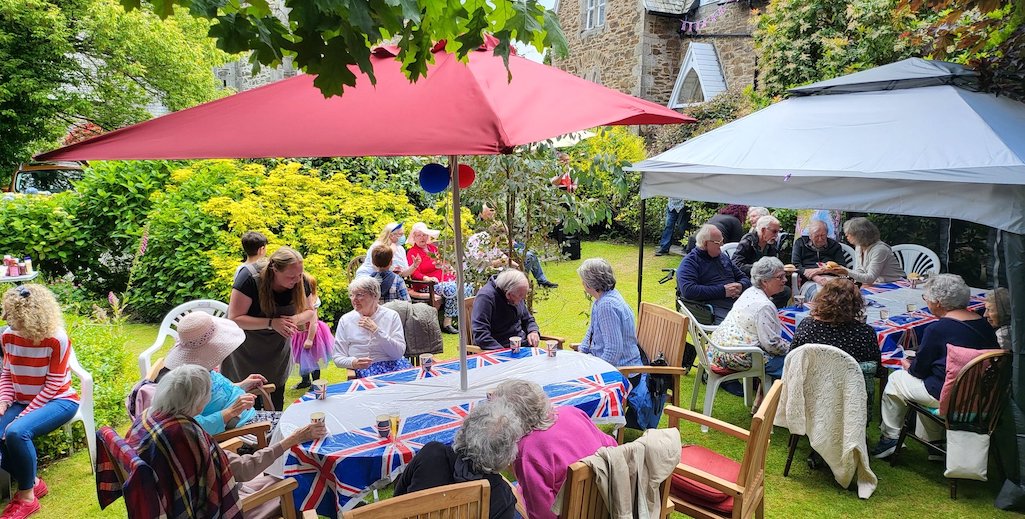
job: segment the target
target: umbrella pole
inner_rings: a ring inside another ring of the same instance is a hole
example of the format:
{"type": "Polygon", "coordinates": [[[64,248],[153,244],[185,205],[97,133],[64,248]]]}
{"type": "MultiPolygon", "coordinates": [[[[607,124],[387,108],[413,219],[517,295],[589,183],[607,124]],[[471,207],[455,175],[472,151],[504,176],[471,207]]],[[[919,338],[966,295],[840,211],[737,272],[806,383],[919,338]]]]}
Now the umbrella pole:
{"type": "Polygon", "coordinates": [[[469,321],[465,315],[464,300],[465,300],[463,266],[463,245],[461,229],[460,193],[458,173],[458,155],[451,155],[449,167],[452,189],[452,204],[455,242],[454,247],[455,253],[456,287],[459,339],[460,377],[460,390],[464,391],[468,390],[467,356],[466,347],[468,343],[467,335],[469,331],[464,324],[469,321]]]}
{"type": "Polygon", "coordinates": [[[640,214],[638,246],[639,253],[638,258],[637,298],[638,312],[640,311],[640,306],[642,299],[643,275],[644,245],[645,226],[646,220],[645,216],[646,212],[645,206],[646,200],[642,198],[640,201],[640,214]]]}

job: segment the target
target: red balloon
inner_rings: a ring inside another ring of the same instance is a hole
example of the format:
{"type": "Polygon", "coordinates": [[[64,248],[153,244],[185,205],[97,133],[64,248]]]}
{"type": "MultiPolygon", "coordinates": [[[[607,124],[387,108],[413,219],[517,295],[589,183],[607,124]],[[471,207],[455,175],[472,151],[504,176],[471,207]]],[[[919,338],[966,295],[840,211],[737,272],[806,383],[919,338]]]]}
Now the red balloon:
{"type": "Polygon", "coordinates": [[[459,186],[461,189],[465,189],[471,186],[475,179],[475,172],[473,168],[467,164],[459,164],[458,169],[459,186]]]}

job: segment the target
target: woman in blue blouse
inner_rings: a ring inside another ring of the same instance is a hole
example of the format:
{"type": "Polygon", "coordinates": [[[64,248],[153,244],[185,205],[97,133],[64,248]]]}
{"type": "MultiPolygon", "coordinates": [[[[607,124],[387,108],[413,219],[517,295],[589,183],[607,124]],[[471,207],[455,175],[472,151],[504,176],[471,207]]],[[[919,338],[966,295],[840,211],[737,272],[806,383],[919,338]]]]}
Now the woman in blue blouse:
{"type": "Polygon", "coordinates": [[[594,301],[592,308],[589,325],[578,351],[599,357],[617,367],[642,365],[636,338],[635,322],[632,310],[615,288],[616,280],[611,266],[606,260],[599,258],[591,258],[584,261],[577,271],[582,281],[585,291],[594,301]]]}

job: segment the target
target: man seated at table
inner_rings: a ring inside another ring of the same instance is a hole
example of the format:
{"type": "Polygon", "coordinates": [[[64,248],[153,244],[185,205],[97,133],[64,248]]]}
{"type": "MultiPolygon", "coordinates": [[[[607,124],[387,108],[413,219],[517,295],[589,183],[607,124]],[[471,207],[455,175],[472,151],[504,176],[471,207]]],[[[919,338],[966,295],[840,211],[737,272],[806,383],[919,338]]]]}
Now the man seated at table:
{"type": "Polygon", "coordinates": [[[827,224],[820,220],[812,220],[807,227],[808,235],[800,237],[794,242],[791,261],[803,281],[813,281],[821,285],[835,276],[823,275],[824,269],[818,266],[832,261],[839,265],[846,265],[846,261],[842,247],[837,241],[829,237],[827,224]]]}
{"type": "Polygon", "coordinates": [[[688,306],[698,319],[708,321],[702,324],[718,324],[724,319],[741,293],[751,286],[750,279],[727,257],[721,254],[723,235],[717,227],[707,224],[702,226],[696,235],[696,247],[683,258],[676,272],[678,291],[684,304],[688,306]],[[711,314],[706,306],[711,305],[711,314]]]}
{"type": "MultiPolygon", "coordinates": [[[[751,231],[743,236],[731,258],[732,262],[746,275],[750,277],[753,264],[763,257],[778,257],[779,249],[777,241],[781,228],[779,220],[770,215],[765,215],[758,218],[751,231]]],[[[782,291],[778,292],[771,298],[776,308],[782,308],[788,305],[791,295],[790,286],[784,286],[782,291]]]]}
{"type": "MultiPolygon", "coordinates": [[[[902,359],[902,368],[889,375],[881,403],[881,437],[871,453],[875,458],[884,458],[893,454],[908,407],[907,402],[912,401],[928,407],[938,408],[940,395],[946,375],[948,345],[979,350],[1000,348],[995,333],[984,318],[967,308],[970,301],[970,289],[960,276],[953,274],[939,274],[929,280],[922,296],[930,312],[938,319],[927,327],[919,344],[917,355],[913,360],[902,359]]],[[[922,420],[927,440],[931,441],[938,440],[943,430],[930,421],[922,420]]]]}
{"type": "Polygon", "coordinates": [[[512,519],[515,515],[516,498],[511,486],[500,473],[512,465],[518,454],[517,443],[527,431],[507,402],[486,400],[474,406],[464,420],[462,426],[457,432],[452,447],[436,441],[429,442],[415,455],[396,481],[394,495],[398,496],[417,491],[455,483],[485,479],[490,483],[489,519],[512,519]]]}
{"type": "Polygon", "coordinates": [[[478,292],[474,301],[471,319],[472,343],[482,349],[489,350],[503,348],[509,346],[509,338],[515,336],[525,338],[530,347],[536,347],[540,340],[539,328],[525,303],[529,288],[528,280],[522,272],[514,269],[507,269],[490,279],[478,292]]]}

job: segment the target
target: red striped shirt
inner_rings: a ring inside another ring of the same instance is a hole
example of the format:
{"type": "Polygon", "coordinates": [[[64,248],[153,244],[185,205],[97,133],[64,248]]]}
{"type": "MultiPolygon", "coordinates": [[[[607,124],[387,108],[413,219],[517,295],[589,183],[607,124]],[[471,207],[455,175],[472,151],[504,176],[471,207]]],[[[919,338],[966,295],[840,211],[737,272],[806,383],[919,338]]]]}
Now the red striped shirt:
{"type": "Polygon", "coordinates": [[[41,407],[50,401],[58,398],[78,400],[78,396],[71,384],[69,361],[72,352],[70,340],[64,330],[59,330],[54,337],[49,337],[36,344],[12,331],[3,334],[1,339],[4,349],[3,366],[0,372],[0,401],[16,402],[27,405],[21,416],[41,407]]]}

